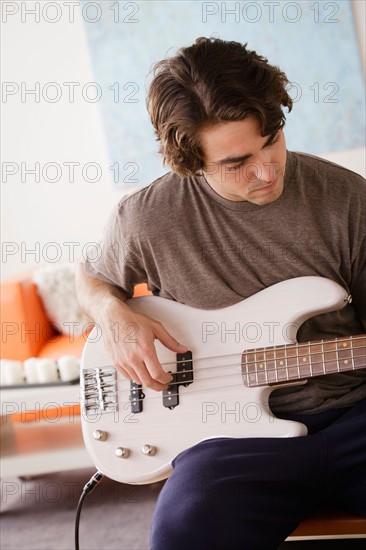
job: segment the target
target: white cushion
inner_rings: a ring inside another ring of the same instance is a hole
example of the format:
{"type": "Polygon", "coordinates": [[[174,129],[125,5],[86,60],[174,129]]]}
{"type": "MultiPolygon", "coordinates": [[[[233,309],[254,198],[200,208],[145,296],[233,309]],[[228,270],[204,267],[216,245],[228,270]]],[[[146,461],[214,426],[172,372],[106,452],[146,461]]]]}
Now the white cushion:
{"type": "Polygon", "coordinates": [[[33,281],[37,287],[49,320],[54,324],[58,330],[67,335],[73,335],[78,336],[82,334],[85,326],[91,321],[82,311],[80,307],[76,296],[75,279],[76,264],[53,264],[36,270],[33,274],[33,281]],[[78,323],[78,325],[68,326],[69,322],[78,323]]]}

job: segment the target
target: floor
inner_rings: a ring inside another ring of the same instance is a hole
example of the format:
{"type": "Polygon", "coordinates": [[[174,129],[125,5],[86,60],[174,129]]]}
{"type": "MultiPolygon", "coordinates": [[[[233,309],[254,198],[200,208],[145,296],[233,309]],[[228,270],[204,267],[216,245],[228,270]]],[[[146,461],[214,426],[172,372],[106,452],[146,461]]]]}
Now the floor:
{"type": "MultiPolygon", "coordinates": [[[[1,480],[1,513],[0,549],[5,550],[74,550],[74,528],[76,507],[83,487],[95,470],[90,468],[63,473],[45,475],[26,480],[11,478],[1,480]]],[[[85,550],[149,550],[149,527],[156,500],[162,486],[161,483],[142,486],[135,486],[119,484],[105,478],[101,484],[89,495],[82,509],[80,524],[80,549],[85,550]]],[[[321,541],[283,543],[278,550],[357,550],[366,547],[365,540],[321,541]]]]}

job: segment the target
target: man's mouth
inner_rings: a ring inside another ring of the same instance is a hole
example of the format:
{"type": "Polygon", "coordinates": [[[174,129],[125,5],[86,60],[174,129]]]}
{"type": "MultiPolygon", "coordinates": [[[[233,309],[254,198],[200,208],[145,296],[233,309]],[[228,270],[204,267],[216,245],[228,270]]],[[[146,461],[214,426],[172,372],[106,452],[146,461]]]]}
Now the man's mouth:
{"type": "Polygon", "coordinates": [[[252,191],[257,192],[266,191],[270,190],[276,186],[278,179],[279,176],[277,176],[276,179],[269,183],[263,186],[257,187],[252,190],[252,191]]]}

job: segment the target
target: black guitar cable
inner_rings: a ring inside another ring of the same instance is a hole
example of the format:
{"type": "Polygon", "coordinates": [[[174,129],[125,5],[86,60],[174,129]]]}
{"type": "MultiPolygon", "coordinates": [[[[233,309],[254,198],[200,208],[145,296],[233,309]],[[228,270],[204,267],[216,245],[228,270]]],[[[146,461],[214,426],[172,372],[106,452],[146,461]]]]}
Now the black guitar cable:
{"type": "Polygon", "coordinates": [[[89,480],[84,487],[78,503],[76,514],[75,525],[75,550],[79,550],[79,526],[81,510],[84,501],[87,495],[92,492],[99,483],[104,477],[101,472],[97,471],[89,480]]]}

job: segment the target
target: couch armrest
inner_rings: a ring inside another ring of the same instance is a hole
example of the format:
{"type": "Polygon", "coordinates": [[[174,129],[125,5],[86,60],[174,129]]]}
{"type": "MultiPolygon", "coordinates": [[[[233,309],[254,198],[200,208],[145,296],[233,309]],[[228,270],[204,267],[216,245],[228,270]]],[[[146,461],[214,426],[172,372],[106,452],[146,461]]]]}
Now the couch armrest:
{"type": "Polygon", "coordinates": [[[2,349],[1,354],[3,358],[9,359],[13,359],[22,361],[33,356],[37,356],[40,349],[49,338],[55,336],[56,332],[47,317],[40,298],[38,294],[36,285],[29,279],[5,281],[1,285],[1,345],[2,349]]]}

